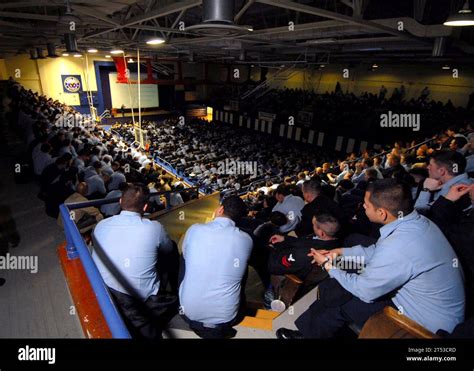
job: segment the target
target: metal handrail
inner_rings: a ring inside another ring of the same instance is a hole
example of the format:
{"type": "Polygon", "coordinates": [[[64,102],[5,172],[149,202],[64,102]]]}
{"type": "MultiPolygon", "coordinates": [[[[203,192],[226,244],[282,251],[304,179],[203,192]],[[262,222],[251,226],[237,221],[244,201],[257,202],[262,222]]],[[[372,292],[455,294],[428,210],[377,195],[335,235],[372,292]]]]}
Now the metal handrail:
{"type": "MultiPolygon", "coordinates": [[[[96,297],[101,310],[113,337],[114,338],[132,338],[117,308],[101,275],[77,226],[71,213],[74,210],[89,207],[95,207],[120,201],[120,197],[114,197],[114,198],[64,204],[60,205],[60,212],[63,222],[66,239],[66,248],[68,259],[73,260],[79,258],[96,297]]],[[[199,191],[197,187],[180,190],[157,192],[150,193],[150,197],[161,195],[165,195],[167,202],[167,209],[172,209],[169,200],[169,194],[179,192],[187,192],[191,190],[195,191],[199,199],[199,191]]]]}
{"type": "MultiPolygon", "coordinates": [[[[66,238],[66,243],[67,255],[70,260],[79,258],[80,259],[89,282],[94,292],[100,307],[111,333],[114,338],[128,339],[132,338],[121,316],[116,307],[105,283],[97,267],[94,262],[90,253],[76,225],[71,217],[70,210],[66,204],[60,205],[60,211],[63,222],[66,238]]],[[[76,203],[74,208],[79,208],[81,203],[76,203]]]]}

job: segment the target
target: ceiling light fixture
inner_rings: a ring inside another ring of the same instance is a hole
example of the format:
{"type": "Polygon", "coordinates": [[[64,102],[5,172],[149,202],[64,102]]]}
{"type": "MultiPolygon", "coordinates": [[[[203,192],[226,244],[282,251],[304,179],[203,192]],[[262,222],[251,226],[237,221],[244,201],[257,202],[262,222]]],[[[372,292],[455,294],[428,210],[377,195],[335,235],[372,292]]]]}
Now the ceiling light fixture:
{"type": "Polygon", "coordinates": [[[469,5],[469,0],[466,0],[466,1],[462,9],[458,11],[458,13],[452,15],[448,17],[448,18],[444,23],[445,26],[473,26],[474,24],[474,16],[471,11],[469,5]]]}
{"type": "Polygon", "coordinates": [[[91,48],[86,51],[89,53],[97,53],[98,51],[98,50],[94,48],[91,48]]]}
{"type": "Polygon", "coordinates": [[[78,58],[82,57],[82,54],[78,53],[77,53],[73,55],[73,57],[78,58]]]}
{"type": "Polygon", "coordinates": [[[156,37],[158,38],[153,38],[146,41],[146,44],[151,45],[159,45],[165,43],[165,40],[162,38],[160,38],[156,37]]]}
{"type": "Polygon", "coordinates": [[[123,54],[124,52],[123,50],[117,49],[113,49],[115,50],[111,50],[110,53],[115,55],[116,54],[123,54]]]}

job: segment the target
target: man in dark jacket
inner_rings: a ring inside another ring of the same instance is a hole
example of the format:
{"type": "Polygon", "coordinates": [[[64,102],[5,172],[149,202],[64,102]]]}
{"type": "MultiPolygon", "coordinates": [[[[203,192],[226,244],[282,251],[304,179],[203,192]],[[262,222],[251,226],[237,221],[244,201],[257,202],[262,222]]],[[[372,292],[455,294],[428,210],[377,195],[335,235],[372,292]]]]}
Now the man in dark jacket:
{"type": "Polygon", "coordinates": [[[72,159],[72,155],[70,153],[66,153],[62,156],[57,158],[54,163],[47,165],[40,176],[40,189],[39,198],[44,199],[47,191],[51,184],[59,180],[60,175],[69,167],[72,159]]]}
{"type": "Polygon", "coordinates": [[[327,212],[333,214],[343,226],[345,224],[344,213],[343,211],[337,203],[322,194],[322,188],[320,184],[317,180],[310,180],[304,182],[302,187],[303,195],[306,204],[301,211],[302,215],[301,221],[296,227],[295,232],[298,237],[304,237],[312,234],[313,230],[312,219],[315,214],[321,212],[327,212]]]}
{"type": "Polygon", "coordinates": [[[387,156],[388,157],[388,161],[387,162],[388,166],[387,168],[382,170],[382,174],[384,178],[391,178],[394,173],[399,172],[405,172],[405,170],[401,164],[400,163],[401,161],[400,156],[392,153],[387,156]]]}
{"type": "Polygon", "coordinates": [[[474,314],[474,295],[472,294],[474,290],[474,250],[473,246],[474,242],[474,184],[469,185],[461,184],[455,184],[450,189],[448,193],[444,196],[440,196],[433,204],[428,215],[431,220],[440,228],[450,242],[460,260],[465,276],[467,306],[466,310],[467,316],[474,314]],[[467,197],[468,192],[469,194],[471,203],[469,207],[463,208],[464,202],[457,202],[467,197]]]}
{"type": "Polygon", "coordinates": [[[338,235],[341,226],[337,218],[333,214],[321,211],[314,214],[312,221],[314,235],[302,238],[297,238],[288,236],[276,235],[272,236],[270,241],[274,246],[275,250],[271,252],[268,262],[269,273],[275,275],[295,274],[303,280],[310,273],[313,267],[311,263],[312,259],[308,255],[311,249],[320,249],[331,250],[341,245],[338,235]]]}

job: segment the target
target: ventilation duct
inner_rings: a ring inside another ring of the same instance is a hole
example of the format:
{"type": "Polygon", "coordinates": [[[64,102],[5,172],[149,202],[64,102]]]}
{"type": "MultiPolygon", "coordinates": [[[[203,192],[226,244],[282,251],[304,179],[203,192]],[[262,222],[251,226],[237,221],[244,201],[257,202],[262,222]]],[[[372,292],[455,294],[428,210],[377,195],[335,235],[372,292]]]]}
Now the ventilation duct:
{"type": "Polygon", "coordinates": [[[65,43],[67,52],[77,52],[77,42],[75,34],[70,33],[66,33],[64,36],[65,43]]]}
{"type": "Polygon", "coordinates": [[[234,16],[235,0],[203,0],[202,7],[203,10],[202,23],[187,27],[187,31],[206,36],[218,36],[222,37],[239,35],[251,32],[254,29],[250,26],[240,26],[234,24],[234,16]]]}
{"type": "Polygon", "coordinates": [[[235,5],[234,0],[203,0],[203,23],[214,22],[221,22],[233,24],[234,12],[234,7],[235,5]]]}
{"type": "Polygon", "coordinates": [[[57,55],[56,54],[56,48],[54,44],[52,43],[47,43],[47,48],[48,54],[47,56],[51,58],[55,58],[59,56],[57,55]]]}

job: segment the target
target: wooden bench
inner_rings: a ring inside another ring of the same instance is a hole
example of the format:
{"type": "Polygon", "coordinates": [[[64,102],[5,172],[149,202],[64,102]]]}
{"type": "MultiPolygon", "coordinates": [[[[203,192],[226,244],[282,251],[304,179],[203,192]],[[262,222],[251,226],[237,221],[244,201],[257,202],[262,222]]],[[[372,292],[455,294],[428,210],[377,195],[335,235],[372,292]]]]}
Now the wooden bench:
{"type": "Polygon", "coordinates": [[[409,318],[401,314],[395,309],[391,307],[385,307],[383,310],[373,315],[367,320],[359,334],[359,339],[411,339],[415,338],[422,339],[436,339],[440,337],[409,318]]]}

